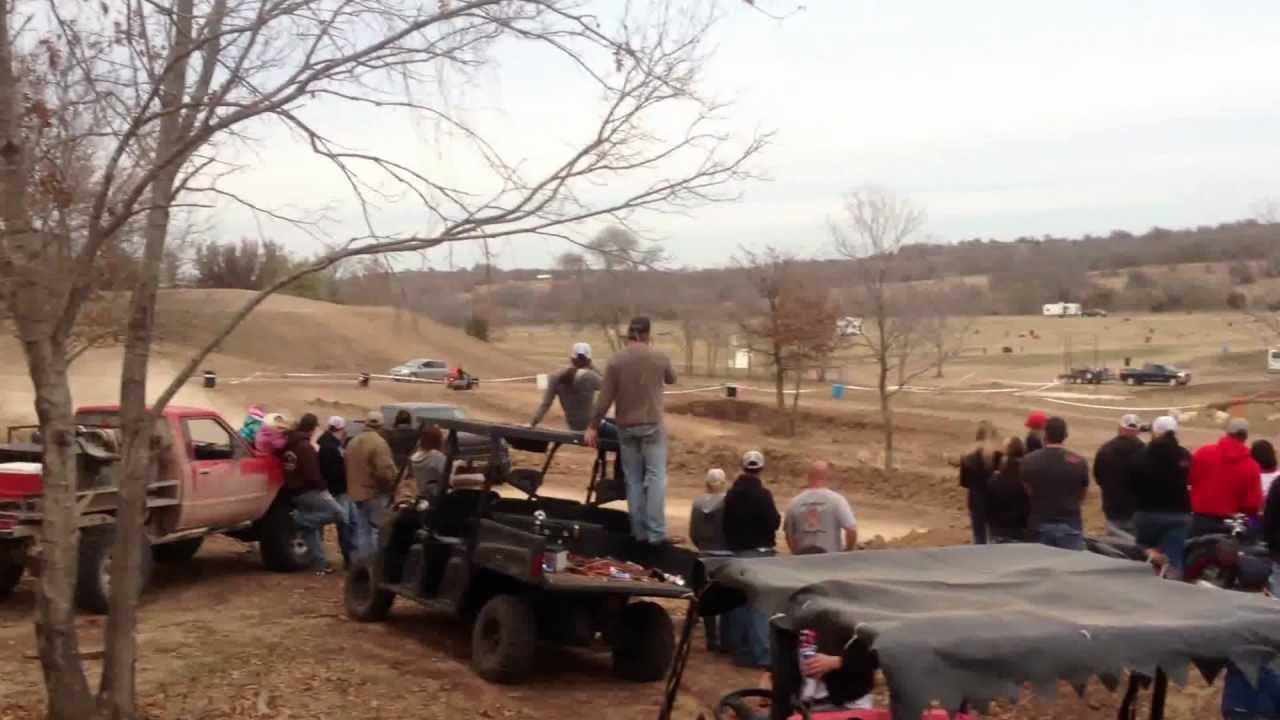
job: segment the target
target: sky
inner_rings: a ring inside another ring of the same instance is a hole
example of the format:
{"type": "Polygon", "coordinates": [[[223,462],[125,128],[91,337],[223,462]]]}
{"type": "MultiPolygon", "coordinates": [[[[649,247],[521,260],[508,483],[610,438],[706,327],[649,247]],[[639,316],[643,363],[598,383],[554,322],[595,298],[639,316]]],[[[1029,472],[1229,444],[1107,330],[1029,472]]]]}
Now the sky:
{"type": "MultiPolygon", "coordinates": [[[[1245,218],[1256,201],[1280,196],[1280,2],[1248,0],[1226,3],[1089,0],[1057,4],[1004,0],[807,1],[807,8],[775,21],[735,0],[722,0],[722,19],[711,38],[716,50],[704,69],[703,89],[732,103],[723,126],[742,137],[758,129],[776,133],[754,167],[769,178],[742,184],[740,202],[639,218],[644,234],[664,242],[674,265],[726,265],[740,246],[776,245],[802,255],[830,255],[829,223],[839,219],[842,195],[865,184],[884,186],[926,210],[928,221],[921,239],[950,242],[976,237],[1065,236],[1209,224],[1245,218]]],[[[482,128],[508,158],[536,166],[559,159],[591,125],[593,101],[571,67],[516,46],[497,48],[494,62],[438,98],[482,128]]],[[[359,213],[338,175],[276,131],[263,128],[250,169],[230,182],[260,201],[326,218],[325,229],[336,238],[360,233],[359,213]]],[[[483,186],[486,179],[428,123],[391,112],[355,115],[308,110],[352,147],[378,150],[483,186]]],[[[270,236],[303,253],[315,247],[305,235],[233,208],[219,208],[212,223],[218,237],[270,236]]],[[[568,247],[561,241],[522,237],[494,244],[500,267],[544,267],[568,247]]],[[[381,207],[379,221],[403,231],[423,230],[420,212],[405,198],[381,207]]],[[[440,268],[471,265],[480,257],[476,247],[457,247],[410,261],[440,268]]],[[[779,10],[795,6],[778,0],[756,0],[779,10]]],[[[586,237],[600,228],[586,224],[576,231],[586,237]]]]}

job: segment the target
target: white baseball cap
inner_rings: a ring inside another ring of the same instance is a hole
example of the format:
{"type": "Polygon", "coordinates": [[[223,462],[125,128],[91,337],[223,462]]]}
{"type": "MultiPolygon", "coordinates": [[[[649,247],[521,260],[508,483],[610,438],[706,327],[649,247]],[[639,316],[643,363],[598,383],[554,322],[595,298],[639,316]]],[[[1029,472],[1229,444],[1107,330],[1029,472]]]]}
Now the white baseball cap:
{"type": "Polygon", "coordinates": [[[573,345],[571,357],[582,356],[589,359],[592,357],[592,349],[589,343],[583,342],[578,342],[573,345]]]}
{"type": "Polygon", "coordinates": [[[1120,427],[1131,430],[1137,430],[1141,429],[1141,419],[1135,414],[1125,414],[1120,421],[1120,427]]]}
{"type": "Polygon", "coordinates": [[[1158,417],[1152,422],[1152,434],[1158,437],[1171,432],[1176,432],[1178,428],[1178,423],[1176,418],[1167,415],[1158,417]]]}
{"type": "Polygon", "coordinates": [[[345,429],[346,421],[342,416],[330,416],[327,422],[327,426],[336,430],[341,430],[345,429]]]}
{"type": "Polygon", "coordinates": [[[751,470],[761,470],[765,465],[765,459],[762,453],[758,451],[753,450],[745,453],[742,459],[742,465],[744,469],[751,470]]]}

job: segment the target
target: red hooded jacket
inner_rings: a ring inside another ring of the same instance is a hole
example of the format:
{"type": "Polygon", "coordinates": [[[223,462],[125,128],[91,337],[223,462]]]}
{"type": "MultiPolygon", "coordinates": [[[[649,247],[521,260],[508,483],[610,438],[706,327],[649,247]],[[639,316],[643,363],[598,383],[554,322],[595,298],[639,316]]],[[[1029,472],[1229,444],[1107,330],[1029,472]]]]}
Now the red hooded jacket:
{"type": "Polygon", "coordinates": [[[1225,436],[1216,443],[1202,447],[1193,455],[1189,479],[1191,490],[1191,506],[1194,513],[1220,517],[1229,517],[1236,514],[1257,515],[1262,507],[1260,467],[1252,457],[1249,448],[1241,441],[1229,436],[1225,436]]]}

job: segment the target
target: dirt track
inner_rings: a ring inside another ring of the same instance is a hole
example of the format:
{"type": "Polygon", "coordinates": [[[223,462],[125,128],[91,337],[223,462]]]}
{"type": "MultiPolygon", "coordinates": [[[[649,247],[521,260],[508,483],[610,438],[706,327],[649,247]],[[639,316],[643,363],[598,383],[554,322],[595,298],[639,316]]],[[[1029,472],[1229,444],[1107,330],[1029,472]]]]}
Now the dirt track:
{"type": "MultiPolygon", "coordinates": [[[[340,612],[340,578],[266,574],[252,548],[225,538],[213,538],[190,565],[159,570],[142,612],[140,682],[149,718],[164,719],[473,717],[558,719],[590,714],[636,720],[654,717],[661,687],[628,685],[612,679],[606,655],[565,651],[549,655],[544,676],[523,688],[498,688],[482,683],[469,671],[467,629],[412,607],[399,606],[387,625],[359,625],[340,612]]],[[[898,545],[965,543],[968,534],[962,496],[944,459],[967,447],[976,418],[990,417],[1012,433],[1029,406],[1054,404],[1026,394],[902,394],[900,401],[900,471],[889,476],[878,469],[880,436],[871,394],[854,392],[843,401],[830,400],[824,387],[805,396],[797,435],[785,435],[766,394],[748,394],[736,405],[715,400],[716,394],[673,397],[669,425],[672,440],[670,522],[677,533],[685,526],[689,499],[700,492],[703,474],[712,464],[732,469],[743,449],[760,448],[769,456],[767,479],[780,505],[800,488],[806,463],[818,458],[831,460],[837,468],[837,486],[850,498],[860,519],[864,541],[878,534],[898,545]]],[[[207,362],[224,380],[215,391],[188,385],[178,401],[214,407],[236,423],[250,401],[296,413],[354,414],[393,400],[457,401],[476,417],[525,422],[538,396],[530,384],[484,384],[474,393],[450,393],[439,387],[382,383],[360,389],[352,382],[254,381],[231,385],[226,380],[264,369],[378,371],[410,356],[448,357],[489,378],[536,371],[512,351],[499,351],[423,321],[416,330],[379,311],[284,300],[268,307],[207,362]],[[378,345],[386,337],[398,338],[394,346],[378,345]]],[[[23,656],[34,650],[30,616],[34,596],[28,579],[14,599],[0,606],[0,720],[35,717],[42,703],[39,665],[23,656]]],[[[209,324],[238,299],[236,294],[165,296],[175,309],[167,315],[165,343],[153,368],[153,392],[190,345],[211,332],[209,324]]],[[[1245,391],[1225,370],[1188,391],[1071,388],[1089,404],[1169,405],[1186,399],[1204,403],[1245,391]],[[1087,402],[1090,395],[1125,395],[1125,399],[1087,402]]],[[[756,683],[754,676],[698,651],[689,671],[690,701],[678,716],[688,720],[725,691],[756,683]]],[[[1000,718],[1114,718],[1116,698],[1095,687],[1082,702],[1068,696],[1052,708],[1026,702],[1000,718]]],[[[75,393],[79,402],[107,402],[116,396],[116,361],[112,353],[95,353],[77,363],[75,393]]],[[[1054,357],[1020,368],[974,363],[955,369],[954,387],[989,388],[992,378],[1031,382],[1052,376],[1054,357]]],[[[0,347],[9,375],[0,375],[0,420],[30,421],[30,393],[16,348],[0,347]]],[[[1072,443],[1088,454],[1112,432],[1114,412],[1060,405],[1074,425],[1072,443]]],[[[548,486],[557,494],[580,495],[588,461],[586,453],[566,452],[548,486]]],[[[1174,693],[1172,717],[1211,717],[1215,692],[1195,687],[1174,693]]],[[[97,645],[103,621],[82,618],[85,646],[97,645]]],[[[1207,424],[1186,430],[1191,441],[1207,440],[1217,432],[1207,424]]],[[[1089,507],[1089,522],[1100,523],[1095,493],[1089,507]]]]}

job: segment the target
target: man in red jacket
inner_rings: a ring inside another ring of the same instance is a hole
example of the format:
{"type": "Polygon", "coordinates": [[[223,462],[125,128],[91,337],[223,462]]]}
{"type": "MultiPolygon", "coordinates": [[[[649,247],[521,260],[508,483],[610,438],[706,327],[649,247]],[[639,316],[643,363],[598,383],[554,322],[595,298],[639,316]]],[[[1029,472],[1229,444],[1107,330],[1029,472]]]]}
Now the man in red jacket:
{"type": "Polygon", "coordinates": [[[1252,457],[1246,442],[1248,438],[1248,422],[1241,417],[1229,421],[1225,435],[1217,443],[1202,447],[1193,455],[1189,478],[1192,510],[1191,536],[1227,532],[1224,521],[1237,514],[1253,516],[1258,514],[1262,507],[1260,466],[1252,457]]]}
{"type": "Polygon", "coordinates": [[[323,529],[325,525],[338,523],[342,516],[342,508],[329,491],[321,471],[317,451],[312,442],[312,437],[318,426],[318,419],[314,414],[308,413],[301,417],[296,428],[288,435],[282,453],[282,463],[285,474],[285,487],[292,495],[295,509],[293,515],[296,523],[302,531],[303,539],[308,549],[313,571],[318,575],[330,574],[334,571],[328,562],[323,543],[323,529]]]}

